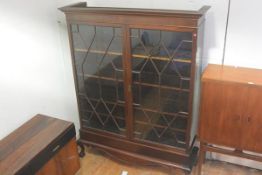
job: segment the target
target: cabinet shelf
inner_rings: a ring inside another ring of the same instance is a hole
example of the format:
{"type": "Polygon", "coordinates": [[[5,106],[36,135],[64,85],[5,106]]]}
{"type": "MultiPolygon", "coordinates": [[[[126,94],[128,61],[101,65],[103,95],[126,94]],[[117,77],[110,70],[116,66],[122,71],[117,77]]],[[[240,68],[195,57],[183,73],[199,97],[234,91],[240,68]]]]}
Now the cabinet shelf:
{"type": "MultiPolygon", "coordinates": [[[[152,109],[144,107],[143,106],[143,110],[147,112],[160,113],[158,114],[165,115],[174,116],[174,117],[178,115],[182,118],[183,118],[187,119],[188,117],[188,113],[186,112],[181,112],[175,113],[160,111],[156,109],[152,109]]],[[[125,107],[125,102],[120,100],[119,100],[116,102],[105,100],[104,101],[104,102],[109,104],[113,105],[117,103],[117,105],[125,107]]],[[[138,105],[134,104],[133,103],[134,109],[139,110],[141,109],[138,105]]],[[[90,99],[90,100],[98,102],[99,100],[100,99],[92,98],[89,97],[88,99],[90,99]]],[[[82,93],[78,93],[79,95],[79,97],[84,97],[85,99],[86,95],[82,93]]]]}
{"type": "MultiPolygon", "coordinates": [[[[132,54],[133,59],[134,58],[143,59],[149,59],[149,58],[153,60],[168,61],[170,61],[170,58],[169,57],[157,56],[149,56],[141,54],[132,54]]],[[[117,52],[109,51],[107,52],[99,50],[92,50],[94,49],[90,50],[89,49],[89,53],[99,54],[103,55],[106,54],[116,56],[122,56],[122,53],[121,52],[117,52]]],[[[191,59],[189,58],[175,58],[172,60],[176,62],[187,63],[191,63],[191,59]]],[[[86,52],[84,53],[88,52],[88,50],[86,49],[75,48],[74,51],[79,52],[86,52]]]]}
{"type": "MultiPolygon", "coordinates": [[[[111,104],[116,104],[116,103],[121,106],[124,106],[125,102],[120,100],[119,100],[116,102],[106,100],[102,100],[106,103],[111,104]]],[[[93,98],[88,97],[88,99],[92,100],[93,101],[97,101],[95,102],[99,101],[99,99],[93,98]]],[[[86,95],[83,93],[78,93],[80,97],[84,97],[85,99],[86,95]]]]}
{"type": "MultiPolygon", "coordinates": [[[[190,92],[190,90],[189,89],[185,89],[176,87],[168,86],[160,84],[145,83],[143,82],[133,81],[132,83],[136,85],[148,86],[157,88],[173,90],[186,92],[190,92]]],[[[116,82],[120,82],[123,83],[124,81],[125,80],[119,79],[118,79],[110,77],[100,76],[96,75],[84,74],[84,77],[93,78],[103,80],[116,82]]],[[[83,76],[82,74],[78,74],[78,76],[83,76]]],[[[190,79],[188,78],[184,78],[189,81],[190,79]]]]}
{"type": "MultiPolygon", "coordinates": [[[[156,123],[151,123],[143,121],[137,120],[135,122],[143,125],[147,125],[152,127],[161,128],[162,128],[162,129],[167,127],[168,126],[164,126],[160,124],[156,123]]],[[[181,132],[185,133],[186,131],[186,127],[185,129],[173,128],[169,128],[172,130],[177,132],[181,132]]],[[[115,115],[114,116],[115,120],[116,119],[125,121],[125,118],[115,115]]],[[[99,114],[107,116],[109,116],[109,114],[103,113],[97,113],[99,114]]],[[[86,110],[83,112],[92,112],[94,111],[90,111],[86,110]]],[[[82,121],[89,121],[86,119],[82,119],[82,121]]]]}

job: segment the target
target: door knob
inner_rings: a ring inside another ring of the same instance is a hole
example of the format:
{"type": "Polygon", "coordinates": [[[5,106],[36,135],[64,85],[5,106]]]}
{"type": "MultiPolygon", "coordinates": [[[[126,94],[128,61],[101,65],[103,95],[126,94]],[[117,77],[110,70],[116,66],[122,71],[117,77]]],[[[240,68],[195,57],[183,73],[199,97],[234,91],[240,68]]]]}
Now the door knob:
{"type": "Polygon", "coordinates": [[[250,123],[251,121],[251,117],[249,116],[247,116],[247,122],[250,123]]]}

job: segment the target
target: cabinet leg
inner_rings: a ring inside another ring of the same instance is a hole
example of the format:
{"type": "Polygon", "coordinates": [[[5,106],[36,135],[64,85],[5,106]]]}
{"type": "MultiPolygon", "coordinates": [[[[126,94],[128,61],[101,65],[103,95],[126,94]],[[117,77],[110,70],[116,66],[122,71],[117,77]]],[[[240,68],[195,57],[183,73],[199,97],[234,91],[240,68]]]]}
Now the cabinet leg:
{"type": "Polygon", "coordinates": [[[190,173],[180,169],[176,168],[171,168],[170,175],[189,175],[190,173]]]}
{"type": "Polygon", "coordinates": [[[204,147],[204,143],[200,142],[200,147],[199,158],[197,171],[197,175],[201,175],[202,168],[203,162],[204,164],[206,152],[204,147]]]}
{"type": "Polygon", "coordinates": [[[77,144],[80,148],[79,157],[81,157],[81,158],[85,156],[85,146],[83,145],[84,144],[79,141],[77,141],[77,144]]]}
{"type": "Polygon", "coordinates": [[[206,153],[205,151],[204,156],[203,164],[205,164],[207,159],[206,158],[206,153]]]}

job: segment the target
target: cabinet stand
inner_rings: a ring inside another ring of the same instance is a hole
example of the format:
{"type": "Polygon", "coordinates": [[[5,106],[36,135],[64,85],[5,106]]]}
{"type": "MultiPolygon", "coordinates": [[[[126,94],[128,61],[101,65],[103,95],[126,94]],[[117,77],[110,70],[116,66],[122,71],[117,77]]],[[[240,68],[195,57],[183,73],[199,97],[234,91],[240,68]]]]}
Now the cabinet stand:
{"type": "Polygon", "coordinates": [[[206,152],[211,152],[222,154],[239,157],[241,158],[245,158],[251,160],[262,162],[262,157],[260,156],[249,154],[242,151],[244,150],[239,150],[237,149],[233,150],[229,150],[225,149],[212,145],[206,144],[208,143],[201,142],[200,145],[199,157],[198,168],[198,175],[201,175],[202,165],[203,164],[205,160],[206,152]]]}
{"type": "Polygon", "coordinates": [[[78,154],[79,154],[79,158],[80,156],[81,158],[85,156],[85,147],[83,143],[79,140],[78,139],[77,144],[80,148],[80,150],[78,154]]]}

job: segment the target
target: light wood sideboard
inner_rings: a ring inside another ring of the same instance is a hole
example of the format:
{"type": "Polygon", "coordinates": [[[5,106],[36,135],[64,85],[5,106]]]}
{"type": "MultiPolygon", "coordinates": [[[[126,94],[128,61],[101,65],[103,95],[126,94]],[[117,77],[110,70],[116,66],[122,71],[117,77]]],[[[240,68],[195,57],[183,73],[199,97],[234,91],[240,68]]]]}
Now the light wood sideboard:
{"type": "Polygon", "coordinates": [[[199,129],[200,146],[199,175],[201,171],[201,166],[204,160],[206,151],[221,153],[250,159],[260,161],[262,161],[261,157],[249,154],[243,151],[249,151],[257,153],[262,153],[262,128],[261,130],[262,122],[262,70],[256,69],[244,68],[228,66],[214,65],[209,65],[204,72],[202,79],[202,87],[199,129]],[[222,149],[220,146],[228,147],[234,149],[222,149]]]}

